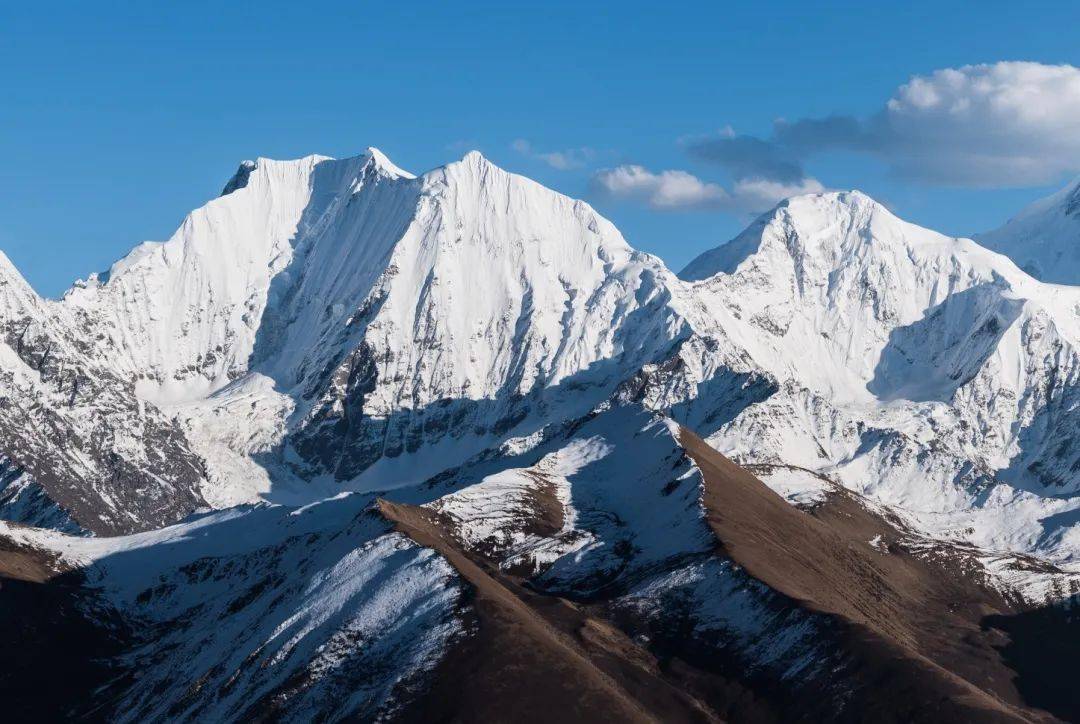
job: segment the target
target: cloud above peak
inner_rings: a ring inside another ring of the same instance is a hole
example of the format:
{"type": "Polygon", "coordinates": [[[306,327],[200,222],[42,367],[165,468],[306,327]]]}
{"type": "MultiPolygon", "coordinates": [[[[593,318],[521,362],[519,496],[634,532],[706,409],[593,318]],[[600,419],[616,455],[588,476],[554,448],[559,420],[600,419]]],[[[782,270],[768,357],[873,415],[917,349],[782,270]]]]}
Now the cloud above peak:
{"type": "Polygon", "coordinates": [[[880,148],[889,153],[898,173],[932,181],[980,186],[1004,186],[1047,183],[1080,169],[1080,69],[1069,65],[1053,66],[1029,62],[1003,62],[936,71],[928,76],[916,76],[896,92],[873,123],[877,127],[870,132],[878,136],[880,148]]]}
{"type": "Polygon", "coordinates": [[[654,173],[639,165],[624,165],[599,171],[593,177],[594,191],[610,198],[640,200],[656,210],[699,209],[710,209],[723,208],[729,198],[727,191],[719,185],[702,181],[688,172],[677,170],[667,170],[654,173]]]}
{"type": "Polygon", "coordinates": [[[762,213],[789,196],[823,191],[822,185],[813,178],[802,178],[790,183],[760,178],[743,178],[736,181],[729,189],[715,183],[704,181],[690,173],[680,170],[651,171],[639,165],[624,165],[602,170],[594,175],[592,181],[594,192],[606,198],[639,201],[658,211],[706,210],[726,211],[739,214],[762,213]]]}
{"type": "Polygon", "coordinates": [[[1000,62],[939,70],[914,77],[896,90],[880,109],[866,117],[843,115],[776,122],[771,137],[757,138],[724,133],[689,144],[687,152],[699,159],[715,162],[731,171],[776,180],[789,180],[810,156],[837,150],[870,155],[884,161],[897,176],[929,184],[976,187],[1009,187],[1053,183],[1065,175],[1080,172],[1080,69],[1069,65],[1047,65],[1031,62],[1000,62]]]}
{"type": "Polygon", "coordinates": [[[728,129],[713,137],[706,137],[690,140],[685,147],[691,157],[720,165],[729,171],[734,178],[759,178],[788,183],[796,182],[806,177],[802,165],[797,159],[775,144],[752,136],[736,135],[728,129]]]}

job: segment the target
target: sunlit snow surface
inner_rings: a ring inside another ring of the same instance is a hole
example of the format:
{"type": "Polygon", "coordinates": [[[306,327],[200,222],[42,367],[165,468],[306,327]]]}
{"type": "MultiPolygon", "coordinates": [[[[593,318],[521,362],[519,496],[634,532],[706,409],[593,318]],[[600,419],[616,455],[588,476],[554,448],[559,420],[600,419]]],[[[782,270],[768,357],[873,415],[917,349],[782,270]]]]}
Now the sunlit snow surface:
{"type": "Polygon", "coordinates": [[[90,586],[134,623],[133,646],[120,663],[139,673],[124,694],[121,721],[140,721],[185,718],[233,720],[254,718],[253,702],[278,701],[294,719],[341,719],[345,714],[367,719],[391,709],[413,679],[434,666],[451,639],[462,632],[460,583],[452,568],[434,552],[417,546],[365,511],[372,499],[354,494],[295,509],[278,506],[241,506],[156,531],[119,538],[85,539],[0,523],[3,536],[60,553],[65,562],[83,567],[90,586]],[[174,685],[186,681],[210,694],[174,685]]]}
{"type": "MultiPolygon", "coordinates": [[[[4,308],[67,328],[87,340],[90,355],[132,384],[140,409],[174,421],[206,467],[200,494],[214,508],[261,500],[300,506],[345,491],[406,490],[485,454],[496,469],[471,501],[524,494],[509,459],[537,446],[546,433],[613,400],[636,400],[701,433],[714,447],[746,464],[780,464],[810,472],[765,479],[797,504],[813,503],[815,492],[799,484],[818,474],[901,512],[916,530],[1001,551],[1030,552],[1064,565],[1080,564],[1080,446],[1072,443],[1080,423],[1080,288],[1040,283],[998,253],[906,223],[860,192],[811,194],[784,202],[733,241],[693,262],[678,279],[658,259],[633,250],[610,223],[589,207],[494,166],[477,153],[415,178],[374,150],[340,162],[316,156],[294,161],[259,160],[245,167],[228,193],[192,213],[169,241],[142,245],[104,274],[78,284],[60,303],[37,300],[6,261],[0,267],[4,308]]],[[[9,393],[60,397],[4,344],[0,347],[9,393]]],[[[546,461],[555,496],[565,496],[569,471],[593,453],[589,441],[577,441],[546,461]]],[[[118,455],[137,457],[130,441],[116,440],[118,455]]],[[[577,494],[608,496],[600,483],[577,494]]],[[[644,446],[635,465],[650,466],[644,446]]],[[[467,500],[446,499],[448,513],[467,500]]]]}

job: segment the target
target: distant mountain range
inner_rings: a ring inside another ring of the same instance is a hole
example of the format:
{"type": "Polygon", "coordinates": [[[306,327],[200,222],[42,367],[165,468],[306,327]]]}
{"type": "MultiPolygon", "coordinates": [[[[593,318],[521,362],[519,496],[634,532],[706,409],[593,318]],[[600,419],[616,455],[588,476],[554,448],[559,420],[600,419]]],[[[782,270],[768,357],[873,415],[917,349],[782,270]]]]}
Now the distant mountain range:
{"type": "Polygon", "coordinates": [[[1080,198],[1074,184],[972,242],[910,225],[859,191],[794,196],[676,275],[655,257],[635,250],[590,206],[496,167],[478,153],[415,177],[372,148],[356,158],[244,162],[218,198],[190,214],[168,242],[148,242],[55,300],[41,299],[0,252],[0,653],[24,664],[0,673],[0,692],[22,719],[478,721],[1075,720],[1080,708],[1066,679],[1079,642],[1072,610],[1080,594],[1080,198]],[[25,693],[47,684],[56,694],[43,699],[25,693]]]}

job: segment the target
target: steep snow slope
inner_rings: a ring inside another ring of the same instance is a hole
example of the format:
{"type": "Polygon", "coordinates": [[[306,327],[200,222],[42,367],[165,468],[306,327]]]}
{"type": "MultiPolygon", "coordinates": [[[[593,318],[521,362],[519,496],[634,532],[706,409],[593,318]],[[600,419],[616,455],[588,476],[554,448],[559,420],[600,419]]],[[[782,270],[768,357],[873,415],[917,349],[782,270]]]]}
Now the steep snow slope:
{"type": "MultiPolygon", "coordinates": [[[[393,247],[378,281],[364,300],[345,298],[346,317],[327,326],[342,339],[303,371],[320,373],[305,382],[304,398],[314,401],[297,424],[290,442],[308,465],[305,476],[324,471],[343,481],[356,477],[377,462],[440,443],[444,465],[452,463],[451,445],[472,453],[491,445],[518,426],[536,426],[586,412],[645,360],[666,354],[685,329],[670,288],[674,278],[656,258],[631,250],[612,225],[585,205],[497,168],[474,152],[462,160],[415,180],[416,213],[393,247]]],[[[418,481],[437,470],[391,468],[394,479],[418,481]]],[[[375,469],[373,478],[383,482],[387,476],[375,469]]]]}
{"type": "Polygon", "coordinates": [[[416,179],[374,151],[342,162],[314,156],[294,162],[257,161],[243,167],[225,195],[192,214],[169,242],[141,246],[101,278],[94,278],[70,291],[63,302],[103,328],[102,354],[117,357],[126,373],[139,377],[140,396],[180,414],[195,446],[209,460],[212,483],[204,492],[214,503],[231,504],[284,480],[353,480],[382,460],[370,483],[419,481],[443,468],[388,462],[426,446],[439,445],[443,467],[489,446],[517,425],[533,426],[585,412],[646,360],[663,357],[687,330],[672,293],[681,287],[659,260],[631,249],[615,229],[588,206],[495,167],[476,152],[416,179]],[[223,452],[221,418],[234,429],[223,452]],[[252,452],[260,457],[262,471],[244,461],[252,452]],[[288,420],[267,426],[267,414],[288,420]]]}
{"type": "Polygon", "coordinates": [[[1074,285],[1080,284],[1080,177],[1059,191],[1028,206],[1000,228],[973,237],[981,244],[1008,256],[1031,275],[1046,282],[1074,285]]]}
{"type": "Polygon", "coordinates": [[[11,295],[10,309],[46,304],[50,316],[78,334],[87,355],[138,394],[138,410],[166,409],[206,466],[198,495],[221,507],[269,493],[308,500],[342,480],[355,487],[417,482],[497,442],[514,428],[524,432],[588,411],[645,361],[665,357],[688,330],[675,295],[682,288],[659,260],[631,249],[611,224],[585,205],[494,167],[478,153],[414,179],[373,149],[358,158],[336,161],[316,156],[286,163],[261,159],[244,165],[219,198],[191,214],[169,242],[143,244],[101,276],[77,284],[59,304],[42,302],[27,288],[11,295]],[[401,457],[422,449],[432,451],[429,462],[401,457]]]}
{"type": "Polygon", "coordinates": [[[408,177],[372,148],[366,154],[339,162],[318,155],[285,162],[262,159],[244,164],[223,195],[190,214],[168,242],[142,244],[103,274],[79,283],[64,297],[65,305],[83,310],[106,331],[105,349],[127,373],[144,379],[141,392],[149,399],[171,400],[200,397],[224,385],[247,369],[270,292],[271,280],[290,267],[295,249],[303,247],[354,196],[381,182],[408,177]]]}
{"type": "Polygon", "coordinates": [[[795,197],[758,221],[733,241],[694,260],[680,275],[686,280],[711,280],[698,286],[710,311],[721,319],[726,329],[745,331],[738,339],[762,366],[781,376],[795,376],[839,402],[900,399],[919,401],[949,396],[979,369],[1014,324],[1044,314],[1066,344],[1080,339],[1080,323],[1076,311],[1080,292],[1038,284],[1003,257],[990,253],[969,240],[950,238],[904,222],[862,193],[852,192],[795,197]]]}

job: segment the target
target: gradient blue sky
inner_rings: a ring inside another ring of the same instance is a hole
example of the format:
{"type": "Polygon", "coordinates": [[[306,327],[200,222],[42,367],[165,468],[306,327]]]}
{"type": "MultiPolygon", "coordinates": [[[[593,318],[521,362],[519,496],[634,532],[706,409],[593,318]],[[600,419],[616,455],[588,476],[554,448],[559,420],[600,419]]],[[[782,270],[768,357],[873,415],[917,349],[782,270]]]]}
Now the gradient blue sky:
{"type": "MultiPolygon", "coordinates": [[[[0,245],[40,293],[56,296],[74,279],[105,267],[139,241],[167,239],[187,211],[215,196],[243,158],[292,158],[315,152],[346,157],[374,144],[404,168],[420,173],[477,148],[499,165],[591,202],[618,224],[632,244],[663,257],[673,268],[737,233],[746,219],[721,210],[659,211],[625,200],[590,197],[590,177],[598,168],[631,163],[654,169],[684,169],[707,181],[726,183],[725,170],[690,157],[680,139],[727,128],[767,138],[774,119],[873,114],[911,77],[943,68],[1008,60],[1080,65],[1080,5],[1059,3],[809,3],[805,2],[588,4],[553,1],[527,8],[511,3],[253,3],[235,1],[164,6],[148,3],[5,3],[0,12],[0,245]],[[512,147],[518,138],[543,152],[587,147],[594,150],[582,167],[562,170],[512,147]]],[[[857,187],[887,203],[901,216],[949,233],[968,234],[998,225],[1019,207],[1065,181],[1065,175],[1033,186],[987,190],[901,179],[876,157],[836,151],[806,159],[807,172],[831,188],[857,187]]]]}

